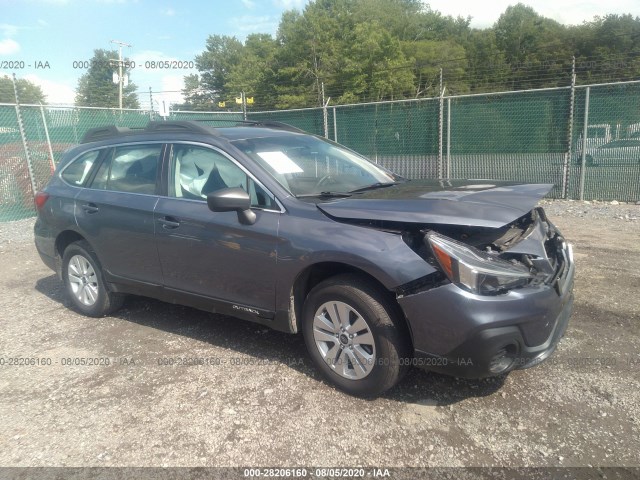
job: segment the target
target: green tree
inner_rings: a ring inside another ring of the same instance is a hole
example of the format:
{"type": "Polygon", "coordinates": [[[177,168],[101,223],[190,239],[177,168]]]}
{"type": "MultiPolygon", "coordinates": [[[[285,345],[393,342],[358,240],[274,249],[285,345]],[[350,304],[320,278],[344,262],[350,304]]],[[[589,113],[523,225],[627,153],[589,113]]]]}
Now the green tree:
{"type": "Polygon", "coordinates": [[[192,74],[184,77],[184,85],[182,92],[185,102],[180,105],[174,105],[174,109],[179,110],[210,111],[214,110],[217,105],[217,98],[213,93],[207,90],[202,83],[198,74],[192,74]]]}
{"type": "Polygon", "coordinates": [[[206,42],[206,48],[204,52],[196,56],[196,66],[200,73],[200,86],[216,101],[222,101],[229,100],[233,93],[226,90],[225,85],[228,81],[232,68],[240,62],[242,57],[243,44],[234,37],[222,35],[210,35],[206,42]]]}
{"type": "Polygon", "coordinates": [[[349,60],[343,52],[350,45],[354,30],[354,17],[350,13],[350,6],[354,0],[318,0],[307,5],[301,14],[295,11],[285,12],[280,23],[277,39],[281,47],[276,58],[279,69],[277,80],[279,97],[278,108],[285,108],[322,105],[322,84],[325,83],[325,92],[330,96],[337,97],[344,91],[338,83],[341,77],[340,73],[349,60]]]}
{"type": "Polygon", "coordinates": [[[387,31],[394,37],[402,41],[414,40],[423,37],[423,27],[422,23],[425,13],[429,7],[424,5],[420,0],[354,0],[351,10],[355,23],[360,24],[374,22],[384,26],[387,31]]]}
{"type": "Polygon", "coordinates": [[[339,103],[403,98],[432,94],[431,83],[434,72],[439,72],[441,66],[446,69],[452,90],[464,92],[468,89],[461,78],[464,74],[466,62],[464,48],[454,40],[468,31],[469,19],[446,17],[424,5],[418,0],[317,0],[308,4],[303,12],[287,12],[283,15],[278,34],[279,49],[277,53],[278,83],[280,91],[279,106],[285,107],[321,105],[321,85],[325,86],[325,93],[339,103]]]}
{"type": "Polygon", "coordinates": [[[511,89],[519,89],[538,88],[544,86],[566,85],[569,81],[569,72],[568,65],[572,55],[567,29],[557,22],[539,15],[531,8],[520,3],[514,6],[509,6],[499,18],[493,27],[498,48],[503,52],[506,61],[511,68],[510,83],[511,89]]]}
{"type": "Polygon", "coordinates": [[[404,42],[410,42],[422,40],[444,40],[453,38],[459,40],[469,29],[470,18],[444,16],[440,12],[432,10],[429,5],[419,0],[353,0],[352,10],[356,23],[365,23],[375,21],[382,25],[395,37],[404,42]]]}
{"type": "MultiPolygon", "coordinates": [[[[25,79],[16,79],[16,85],[20,103],[25,104],[34,104],[45,103],[46,97],[42,91],[41,87],[25,79]]],[[[0,103],[15,103],[16,101],[13,83],[12,79],[7,75],[0,77],[0,103]]]]}
{"type": "Polygon", "coordinates": [[[486,92],[506,90],[510,77],[511,69],[506,61],[504,52],[498,48],[496,41],[495,33],[493,29],[478,29],[470,32],[464,42],[467,59],[466,81],[470,91],[477,91],[486,92]]]}
{"type": "Polygon", "coordinates": [[[215,35],[209,37],[205,51],[196,57],[196,64],[200,74],[186,76],[183,92],[185,99],[185,107],[197,110],[218,109],[218,102],[226,102],[225,109],[243,92],[249,97],[255,97],[255,106],[261,108],[269,108],[273,106],[276,94],[273,79],[272,65],[278,44],[269,34],[250,34],[243,44],[234,37],[215,35]]]}
{"type": "Polygon", "coordinates": [[[377,101],[399,99],[412,95],[414,76],[411,62],[404,56],[399,39],[395,38],[381,25],[376,21],[358,24],[354,27],[352,40],[345,49],[346,56],[349,60],[347,69],[343,72],[341,81],[344,91],[337,101],[343,103],[353,102],[357,99],[368,101],[377,101]],[[347,72],[348,77],[344,78],[347,72]]]}
{"type": "Polygon", "coordinates": [[[578,80],[583,83],[606,82],[635,79],[640,75],[640,18],[629,15],[607,15],[603,17],[596,17],[591,21],[574,28],[573,34],[575,45],[578,80]]]}
{"type": "Polygon", "coordinates": [[[275,54],[278,46],[277,42],[268,34],[251,34],[246,39],[237,62],[230,69],[224,83],[224,91],[229,95],[234,97],[243,92],[249,97],[254,97],[254,108],[272,108],[277,96],[277,92],[273,83],[275,54]]]}
{"type": "Polygon", "coordinates": [[[403,46],[404,51],[414,59],[416,75],[414,83],[413,97],[431,97],[439,95],[439,85],[440,69],[442,69],[444,82],[447,89],[447,94],[466,93],[468,89],[468,84],[465,76],[467,64],[465,48],[452,40],[421,40],[412,42],[406,42],[403,46]]]}
{"type": "MultiPolygon", "coordinates": [[[[76,91],[75,103],[79,106],[118,108],[119,104],[119,86],[113,82],[113,73],[118,71],[117,63],[112,60],[118,58],[118,52],[101,49],[95,49],[88,71],[80,77],[76,91]]],[[[140,108],[136,92],[137,86],[129,81],[128,85],[123,88],[123,108],[140,108]]],[[[124,74],[130,75],[131,70],[125,62],[124,74]]],[[[128,58],[123,61],[129,62],[128,58]]]]}
{"type": "Polygon", "coordinates": [[[214,35],[208,38],[205,51],[196,57],[200,75],[185,78],[185,99],[199,108],[216,108],[218,100],[232,101],[243,92],[256,99],[256,107],[263,109],[322,106],[323,98],[331,97],[333,103],[344,103],[438,96],[440,71],[448,94],[564,86],[571,82],[571,58],[576,55],[579,81],[611,81],[636,78],[640,75],[640,19],[627,15],[609,15],[578,26],[567,27],[545,17],[523,3],[508,7],[490,29],[470,29],[470,18],[446,16],[432,9],[421,0],[310,0],[302,11],[292,10],[283,13],[275,39],[263,34],[250,35],[244,43],[233,37],[214,35]]]}

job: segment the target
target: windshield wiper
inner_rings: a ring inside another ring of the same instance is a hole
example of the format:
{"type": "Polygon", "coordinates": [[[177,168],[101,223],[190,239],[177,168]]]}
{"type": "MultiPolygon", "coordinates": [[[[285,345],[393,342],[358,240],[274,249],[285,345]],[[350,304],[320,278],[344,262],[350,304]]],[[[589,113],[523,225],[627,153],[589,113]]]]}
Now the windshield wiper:
{"type": "Polygon", "coordinates": [[[344,198],[352,196],[352,193],[342,192],[334,192],[326,191],[324,192],[310,193],[295,195],[297,199],[298,198],[309,198],[313,197],[326,198],[344,198]]]}
{"type": "Polygon", "coordinates": [[[384,183],[382,182],[378,182],[373,184],[352,190],[348,193],[355,193],[387,187],[397,185],[402,182],[388,182],[384,183]]]}

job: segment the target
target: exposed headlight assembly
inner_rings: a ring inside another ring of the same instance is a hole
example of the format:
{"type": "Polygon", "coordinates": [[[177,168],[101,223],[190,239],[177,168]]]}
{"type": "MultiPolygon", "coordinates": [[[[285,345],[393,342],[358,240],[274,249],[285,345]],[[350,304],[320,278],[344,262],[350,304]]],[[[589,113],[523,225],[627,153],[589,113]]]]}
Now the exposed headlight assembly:
{"type": "Polygon", "coordinates": [[[426,240],[440,266],[451,282],[474,293],[488,295],[500,293],[507,290],[527,285],[535,277],[526,266],[513,263],[501,259],[470,246],[430,231],[426,236],[426,240]]]}

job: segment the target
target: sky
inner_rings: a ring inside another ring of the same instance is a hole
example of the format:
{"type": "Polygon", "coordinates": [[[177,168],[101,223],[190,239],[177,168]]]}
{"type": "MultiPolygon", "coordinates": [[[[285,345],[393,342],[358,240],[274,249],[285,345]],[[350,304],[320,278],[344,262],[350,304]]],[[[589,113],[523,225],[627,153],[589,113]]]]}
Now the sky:
{"type": "MultiPolygon", "coordinates": [[[[15,73],[18,78],[25,78],[41,86],[50,104],[73,104],[78,78],[87,71],[83,66],[92,58],[94,49],[118,49],[112,40],[124,42],[132,46],[123,48],[123,55],[134,61],[136,66],[130,77],[137,86],[141,105],[145,108],[150,106],[149,91],[151,87],[155,99],[180,102],[184,76],[198,71],[188,68],[196,55],[204,51],[207,37],[214,34],[235,36],[242,41],[249,33],[266,33],[275,35],[282,12],[292,9],[303,9],[308,0],[46,0],[0,0],[0,75],[15,73]],[[161,60],[176,61],[174,70],[160,69],[152,63],[161,60]]],[[[585,1],[577,0],[522,0],[541,14],[565,24],[579,24],[597,15],[630,13],[640,17],[640,0],[585,1]]],[[[508,6],[515,4],[517,0],[430,0],[430,7],[447,15],[472,16],[471,27],[482,28],[490,27],[508,6]]]]}

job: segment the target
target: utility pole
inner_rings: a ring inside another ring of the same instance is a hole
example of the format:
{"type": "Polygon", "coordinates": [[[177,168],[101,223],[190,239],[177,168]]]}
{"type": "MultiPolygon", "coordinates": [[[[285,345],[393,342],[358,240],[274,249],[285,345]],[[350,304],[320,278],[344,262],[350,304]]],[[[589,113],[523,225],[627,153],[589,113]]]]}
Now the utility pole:
{"type": "Polygon", "coordinates": [[[117,61],[118,65],[118,73],[119,95],[119,109],[122,110],[123,106],[123,73],[122,46],[132,47],[132,45],[119,41],[115,40],[111,40],[110,43],[118,44],[119,52],[119,56],[117,61]]]}

